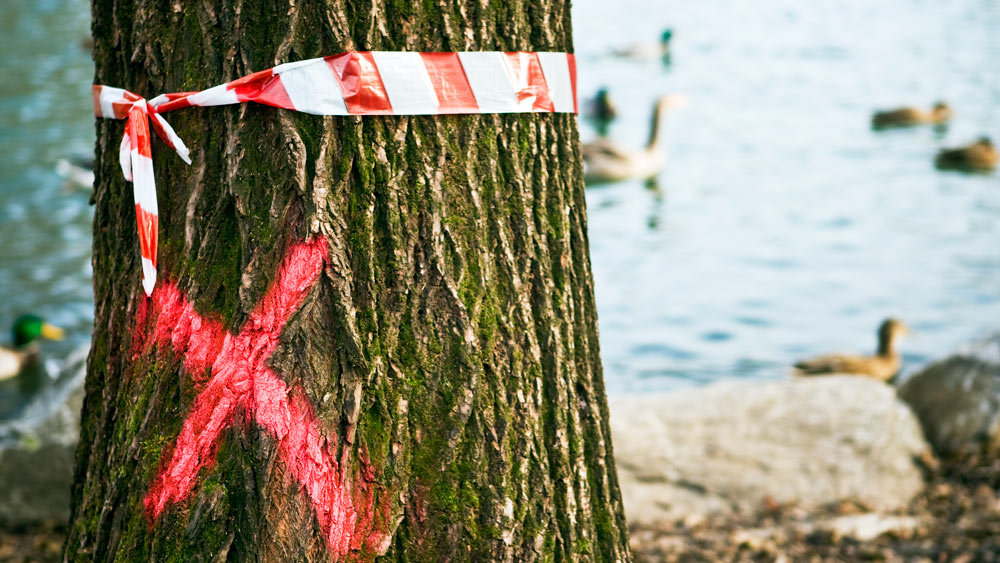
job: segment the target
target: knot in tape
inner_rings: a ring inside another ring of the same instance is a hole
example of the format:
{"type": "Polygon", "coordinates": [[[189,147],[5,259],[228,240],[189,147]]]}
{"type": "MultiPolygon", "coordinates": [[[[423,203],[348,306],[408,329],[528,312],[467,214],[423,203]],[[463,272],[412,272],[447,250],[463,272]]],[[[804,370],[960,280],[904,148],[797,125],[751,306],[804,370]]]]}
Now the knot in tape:
{"type": "Polygon", "coordinates": [[[142,268],[142,285],[147,296],[151,294],[156,283],[157,269],[158,212],[149,128],[151,122],[157,135],[187,163],[191,163],[189,149],[157,109],[160,104],[169,100],[169,96],[159,96],[150,101],[127,90],[103,86],[93,86],[95,116],[127,120],[119,151],[119,161],[125,181],[132,182],[142,268]]]}

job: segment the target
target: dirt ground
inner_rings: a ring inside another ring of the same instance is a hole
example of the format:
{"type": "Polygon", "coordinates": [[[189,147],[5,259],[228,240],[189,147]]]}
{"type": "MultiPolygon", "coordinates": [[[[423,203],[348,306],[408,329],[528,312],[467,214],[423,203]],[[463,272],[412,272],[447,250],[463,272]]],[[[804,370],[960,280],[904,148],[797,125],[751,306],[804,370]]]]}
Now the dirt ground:
{"type": "MultiPolygon", "coordinates": [[[[759,515],[682,521],[655,527],[632,526],[631,541],[637,561],[710,561],[825,562],[829,561],[948,562],[961,563],[1000,562],[1000,464],[999,460],[989,463],[966,462],[960,466],[942,467],[929,472],[928,485],[923,493],[913,500],[907,510],[885,518],[895,518],[912,524],[865,541],[827,529],[817,523],[845,516],[864,514],[866,507],[850,504],[828,507],[820,512],[806,513],[794,507],[765,503],[759,515]]],[[[0,529],[0,563],[58,562],[67,527],[61,523],[44,523],[26,527],[0,529]]]]}

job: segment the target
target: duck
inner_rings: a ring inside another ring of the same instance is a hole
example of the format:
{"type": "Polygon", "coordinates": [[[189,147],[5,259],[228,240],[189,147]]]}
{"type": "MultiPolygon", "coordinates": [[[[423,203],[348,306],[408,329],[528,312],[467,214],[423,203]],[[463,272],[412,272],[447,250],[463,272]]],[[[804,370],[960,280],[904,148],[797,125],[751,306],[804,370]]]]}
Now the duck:
{"type": "Polygon", "coordinates": [[[609,121],[613,119],[617,116],[617,111],[610,98],[608,88],[602,87],[597,92],[594,97],[586,102],[585,107],[585,115],[590,118],[599,121],[609,121]]]}
{"type": "Polygon", "coordinates": [[[667,59],[670,55],[670,47],[673,35],[673,29],[667,28],[662,31],[659,42],[639,43],[620,48],[610,50],[611,55],[615,57],[635,59],[639,60],[662,59],[667,59]]]}
{"type": "Polygon", "coordinates": [[[18,376],[24,367],[37,359],[39,349],[37,341],[40,337],[52,340],[61,340],[65,334],[63,330],[46,322],[38,316],[32,315],[23,315],[15,320],[12,326],[12,347],[0,347],[0,380],[9,379],[18,376]]]}
{"type": "Polygon", "coordinates": [[[996,148],[989,137],[982,137],[975,142],[964,147],[948,149],[943,149],[939,151],[935,159],[935,167],[944,170],[957,170],[969,172],[990,172],[996,169],[1000,158],[996,148]]]}
{"type": "Polygon", "coordinates": [[[681,107],[686,103],[684,96],[676,94],[659,97],[653,106],[649,139],[644,149],[625,148],[604,137],[582,144],[582,154],[584,165],[584,178],[586,183],[600,183],[618,181],[633,178],[646,179],[656,176],[664,166],[665,158],[661,145],[661,139],[665,118],[669,110],[681,107]]]}
{"type": "Polygon", "coordinates": [[[876,112],[872,118],[872,128],[877,129],[882,129],[900,127],[908,127],[927,124],[944,125],[952,118],[953,112],[950,106],[942,101],[937,101],[929,112],[911,107],[906,107],[876,112]]]}
{"type": "Polygon", "coordinates": [[[610,98],[607,88],[601,87],[593,98],[586,101],[584,107],[584,115],[586,119],[590,121],[599,136],[604,137],[608,134],[608,130],[611,122],[617,116],[617,111],[610,98]]]}
{"type": "Polygon", "coordinates": [[[887,382],[899,372],[901,365],[901,359],[896,346],[900,338],[910,332],[907,326],[900,319],[888,318],[881,323],[878,330],[878,346],[874,356],[853,355],[826,355],[803,360],[794,364],[795,374],[805,376],[835,373],[865,376],[887,382]]]}
{"type": "Polygon", "coordinates": [[[67,181],[67,187],[79,187],[87,189],[93,189],[95,179],[94,168],[94,161],[92,157],[90,158],[82,158],[60,159],[56,164],[56,173],[67,181]]]}

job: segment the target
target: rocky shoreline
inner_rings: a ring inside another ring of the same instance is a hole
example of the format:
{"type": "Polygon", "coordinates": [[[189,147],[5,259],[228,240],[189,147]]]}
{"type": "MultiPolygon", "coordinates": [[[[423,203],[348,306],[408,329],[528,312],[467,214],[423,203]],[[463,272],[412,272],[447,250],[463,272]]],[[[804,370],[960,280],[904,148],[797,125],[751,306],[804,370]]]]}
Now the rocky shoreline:
{"type": "Polygon", "coordinates": [[[632,543],[638,561],[1000,561],[1000,339],[999,335],[975,343],[909,377],[897,388],[850,375],[757,383],[728,382],[655,396],[611,398],[614,445],[632,543]]]}

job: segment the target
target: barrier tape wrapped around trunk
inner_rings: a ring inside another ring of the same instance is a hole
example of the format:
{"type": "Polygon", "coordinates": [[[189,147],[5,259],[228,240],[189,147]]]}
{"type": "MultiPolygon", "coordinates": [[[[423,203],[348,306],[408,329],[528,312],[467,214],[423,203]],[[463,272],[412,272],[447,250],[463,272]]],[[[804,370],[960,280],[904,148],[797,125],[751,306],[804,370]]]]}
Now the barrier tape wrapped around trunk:
{"type": "Polygon", "coordinates": [[[190,165],[189,150],[161,114],[188,106],[213,106],[252,102],[318,115],[414,115],[541,112],[577,113],[575,58],[572,54],[555,52],[352,52],[285,64],[198,92],[162,94],[150,100],[123,89],[97,85],[93,86],[95,116],[127,121],[120,149],[120,162],[125,179],[133,183],[142,265],[142,285],[148,297],[156,283],[157,261],[158,214],[148,122],[160,138],[190,165]]]}

